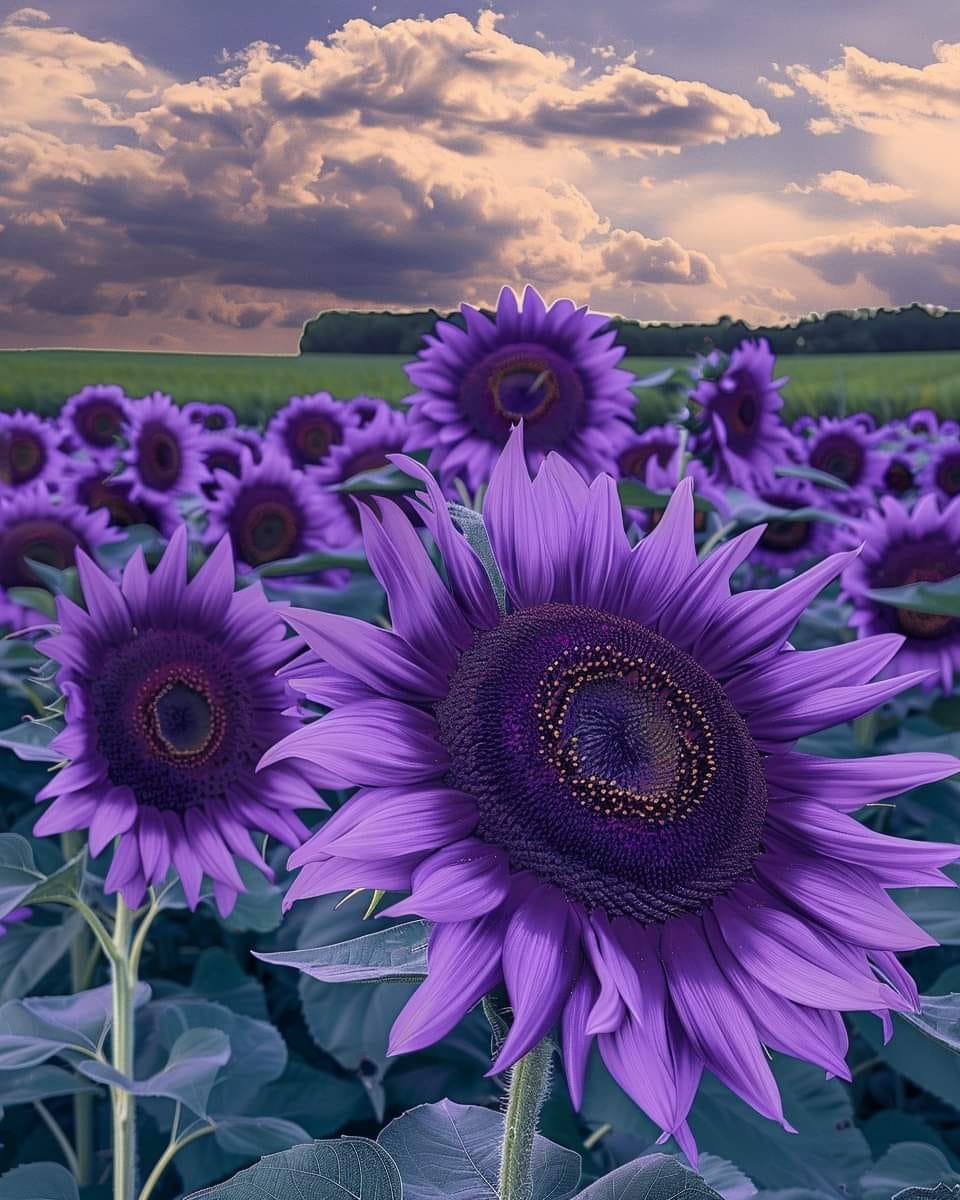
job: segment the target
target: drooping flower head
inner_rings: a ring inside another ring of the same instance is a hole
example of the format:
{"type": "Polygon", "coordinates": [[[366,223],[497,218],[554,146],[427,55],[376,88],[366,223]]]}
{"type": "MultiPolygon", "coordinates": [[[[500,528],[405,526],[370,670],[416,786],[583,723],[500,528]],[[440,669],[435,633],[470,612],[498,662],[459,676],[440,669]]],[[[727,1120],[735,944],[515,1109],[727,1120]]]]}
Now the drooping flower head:
{"type": "Polygon", "coordinates": [[[76,445],[99,459],[105,456],[119,457],[118,440],[125,435],[130,417],[130,402],[120,386],[103,384],[85,387],[67,400],[61,412],[61,423],[76,445]]]}
{"type": "Polygon", "coordinates": [[[881,498],[880,508],[870,511],[855,525],[856,537],[864,542],[863,554],[845,569],[842,579],[843,594],[853,603],[854,612],[850,622],[861,638],[892,631],[905,639],[888,671],[926,670],[931,673],[923,685],[930,689],[938,684],[949,694],[956,671],[960,671],[960,619],[882,604],[866,595],[871,590],[899,587],[920,582],[936,582],[960,575],[960,498],[940,510],[936,495],[927,493],[910,509],[892,497],[881,498]]]}
{"type": "MultiPolygon", "coordinates": [[[[384,405],[366,425],[348,430],[343,442],[333,448],[326,464],[309,472],[311,488],[326,487],[344,482],[357,475],[389,467],[389,456],[403,450],[408,434],[407,413],[384,405]]],[[[359,544],[362,535],[356,500],[348,494],[328,492],[326,537],[329,545],[344,547],[359,544]]]]}
{"type": "Polygon", "coordinates": [[[878,434],[867,432],[855,417],[838,418],[822,417],[804,445],[807,462],[811,467],[834,476],[846,484],[852,494],[851,499],[870,501],[873,490],[880,486],[884,465],[884,457],[878,449],[878,434]]]}
{"type": "Polygon", "coordinates": [[[291,397],[287,404],[277,411],[267,426],[265,437],[267,443],[286,455],[293,466],[299,469],[325,464],[329,459],[332,449],[343,442],[347,430],[359,426],[359,415],[346,404],[335,399],[326,391],[310,395],[291,397]]]}
{"type": "Polygon", "coordinates": [[[116,532],[109,529],[105,512],[92,513],[79,505],[55,498],[45,487],[37,485],[0,504],[0,627],[7,626],[17,629],[37,622],[37,613],[7,595],[10,588],[33,588],[45,586],[27,560],[64,570],[74,566],[78,549],[93,555],[101,545],[117,538],[116,532]]]}
{"type": "Polygon", "coordinates": [[[129,447],[121,457],[127,466],[116,478],[131,485],[131,497],[136,500],[157,501],[197,491],[205,476],[200,453],[201,431],[166,394],[155,392],[150,396],[131,403],[129,447]]]}
{"type": "Polygon", "coordinates": [[[906,425],[909,435],[927,441],[935,440],[938,434],[940,419],[938,414],[935,410],[927,408],[912,411],[906,419],[906,425]]]}
{"type": "Polygon", "coordinates": [[[688,398],[703,411],[704,430],[697,436],[696,449],[711,454],[713,474],[722,482],[742,486],[758,475],[769,476],[774,466],[796,457],[796,440],[779,415],[784,402],[779,389],[788,381],[787,377],[773,378],[775,358],[766,339],[741,341],[728,358],[715,350],[701,364],[701,377],[688,398]]]}
{"type": "Polygon", "coordinates": [[[949,438],[930,448],[930,455],[919,475],[919,481],[922,491],[934,491],[943,503],[947,504],[960,495],[960,439],[949,438]]]}
{"type": "Polygon", "coordinates": [[[56,483],[64,459],[57,448],[59,439],[56,427],[33,413],[18,411],[11,413],[0,413],[0,498],[9,498],[19,490],[46,483],[56,483]]]}
{"type": "Polygon", "coordinates": [[[506,598],[502,611],[483,563],[449,517],[442,490],[420,464],[397,459],[426,489],[422,513],[443,560],[446,587],[412,526],[389,500],[362,514],[366,552],[388,595],[392,632],[349,617],[295,609],[287,617],[321,662],[316,684],[331,711],[270,749],[262,765],[305,759],[334,785],[360,788],[289,861],[300,872],[285,902],[359,887],[410,891],[389,913],[415,913],[432,922],[428,975],[396,1020],[389,1052],[413,1051],[441,1039],[486,992],[505,985],[514,1021],[492,1069],[502,1071],[559,1025],[565,1073],[576,1104],[592,1042],[621,1086],[693,1158],[696,1152],[686,1120],[703,1069],[710,1070],[760,1113],[786,1124],[765,1046],[805,1059],[848,1079],[843,1010],[910,1011],[918,1006],[916,989],[893,953],[933,942],[888,897],[887,888],[944,881],[940,868],[960,855],[957,846],[904,841],[872,832],[846,814],[868,802],[956,772],[960,760],[936,753],[836,760],[799,753],[795,739],[862,714],[917,681],[917,675],[869,683],[902,644],[897,634],[803,653],[786,641],[801,611],[857,552],[835,555],[777,589],[730,593],[729,578],[763,533],[752,529],[698,562],[693,535],[692,479],[679,485],[661,522],[631,550],[611,477],[587,483],[559,455],[550,455],[531,483],[517,429],[493,472],[482,515],[506,598]]]}
{"type": "Polygon", "coordinates": [[[106,511],[109,526],[119,531],[134,526],[151,526],[165,538],[169,538],[182,520],[174,501],[170,498],[133,500],[131,496],[132,486],[113,477],[100,461],[73,463],[69,472],[64,478],[63,488],[65,501],[93,511],[106,511]]]}
{"type": "Polygon", "coordinates": [[[280,611],[266,600],[258,584],[236,592],[230,542],[225,538],[188,584],[186,527],[180,527],[151,575],[139,550],[124,570],[122,586],[115,585],[81,552],[77,560],[87,612],[62,597],[58,598],[60,632],[37,645],[61,666],[57,678],[66,696],[66,726],[52,744],[69,762],[38,795],[38,801],[56,798],[35,824],[37,836],[88,828],[91,853],[96,856],[118,837],[106,882],[107,892],[120,892],[129,906],[139,905],[148,886],[162,882],[173,864],[191,908],[198,904],[203,875],[210,877],[219,910],[226,916],[244,887],[234,856],[271,874],[250,834],[260,830],[295,848],[308,833],[294,809],[324,807],[310,783],[311,769],[300,763],[255,774],[257,760],[263,749],[298,723],[286,714],[292,695],[275,673],[301,646],[285,637],[280,611]]]}
{"type": "MultiPolygon", "coordinates": [[[[817,562],[838,548],[842,539],[842,526],[825,520],[809,519],[792,519],[785,517],[768,519],[751,558],[752,562],[776,571],[793,573],[799,568],[817,562]]],[[[794,511],[826,508],[823,494],[803,479],[784,477],[768,481],[757,490],[756,496],[766,504],[779,509],[794,511]]]]}
{"type": "Polygon", "coordinates": [[[516,422],[525,422],[527,459],[535,468],[550,451],[558,451],[587,478],[602,470],[615,471],[616,452],[630,433],[636,398],[631,388],[636,376],[616,366],[626,349],[616,345],[616,331],[605,331],[609,319],[561,299],[547,308],[535,288],[526,287],[520,308],[511,289],[502,289],[493,321],[469,304],[460,306],[467,329],[440,320],[415,361],[404,369],[417,391],[411,396],[409,449],[431,448],[429,464],[446,488],[459,476],[473,493],[485,482],[516,422]]]}
{"type": "Polygon", "coordinates": [[[667,469],[676,452],[680,439],[679,427],[670,423],[660,426],[655,426],[631,437],[622,448],[617,459],[617,474],[622,478],[633,478],[641,481],[645,481],[648,463],[654,459],[661,468],[667,469]]]}
{"type": "Polygon", "coordinates": [[[254,568],[270,562],[292,558],[322,548],[327,544],[327,530],[340,513],[337,502],[290,465],[286,455],[266,446],[261,463],[244,460],[238,478],[224,471],[218,474],[219,493],[209,508],[205,541],[213,545],[228,534],[237,563],[246,568],[254,568]]]}
{"type": "Polygon", "coordinates": [[[218,432],[236,427],[237,421],[235,412],[228,404],[192,402],[183,406],[183,412],[191,422],[210,432],[218,432]]]}
{"type": "Polygon", "coordinates": [[[200,443],[201,458],[208,476],[207,480],[201,484],[201,489],[206,497],[212,500],[220,490],[219,472],[225,472],[235,478],[240,478],[245,462],[255,462],[251,452],[245,441],[235,436],[232,429],[226,432],[204,434],[200,443]]]}

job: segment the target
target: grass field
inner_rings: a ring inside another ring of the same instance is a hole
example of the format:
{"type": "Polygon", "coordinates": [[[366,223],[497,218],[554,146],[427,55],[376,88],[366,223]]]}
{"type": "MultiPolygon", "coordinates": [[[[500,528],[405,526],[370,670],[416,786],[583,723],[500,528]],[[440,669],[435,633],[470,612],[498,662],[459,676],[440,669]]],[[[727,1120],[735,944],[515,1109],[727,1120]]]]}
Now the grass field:
{"type": "MultiPolygon", "coordinates": [[[[134,397],[156,390],[168,392],[181,401],[229,401],[246,422],[262,419],[290,396],[325,389],[344,399],[363,392],[396,402],[411,390],[402,368],[406,359],[398,356],[316,355],[304,356],[237,356],[69,350],[0,351],[0,409],[20,407],[53,414],[65,398],[89,383],[117,383],[134,397]]],[[[867,408],[883,419],[920,407],[933,407],[942,414],[960,418],[960,353],[916,353],[903,354],[792,356],[781,358],[778,371],[791,377],[784,391],[788,418],[804,412],[834,412],[867,408]]],[[[640,377],[680,360],[633,358],[624,361],[640,377]]],[[[658,396],[650,395],[650,417],[654,422],[667,412],[667,404],[658,396]]]]}

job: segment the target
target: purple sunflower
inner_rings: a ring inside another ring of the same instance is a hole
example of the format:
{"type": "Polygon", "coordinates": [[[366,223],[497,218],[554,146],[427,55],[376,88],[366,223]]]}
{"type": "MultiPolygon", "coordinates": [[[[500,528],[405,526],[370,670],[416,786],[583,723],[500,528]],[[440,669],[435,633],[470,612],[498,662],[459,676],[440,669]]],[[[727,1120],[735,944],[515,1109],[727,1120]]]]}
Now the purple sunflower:
{"type": "Polygon", "coordinates": [[[174,866],[191,909],[197,906],[203,875],[210,877],[220,913],[228,915],[244,886],[234,861],[237,856],[271,876],[250,832],[264,832],[293,848],[309,833],[295,809],[325,807],[311,782],[314,771],[308,764],[291,764],[255,773],[262,750],[299,723],[287,714],[293,695],[275,673],[302,647],[286,637],[279,609],[266,600],[258,584],[235,592],[234,565],[228,538],[222,541],[191,582],[187,583],[187,535],[182,525],[151,575],[139,550],[124,570],[122,585],[115,584],[81,552],[76,558],[87,611],[59,596],[60,631],[37,646],[60,665],[58,680],[67,698],[65,728],[51,744],[69,761],[36,797],[54,801],[34,826],[38,836],[88,828],[91,853],[97,855],[118,838],[105,886],[136,908],[148,886],[161,883],[174,866]]]}
{"type": "MultiPolygon", "coordinates": [[[[822,417],[804,445],[807,463],[815,469],[833,475],[848,486],[850,493],[842,498],[853,503],[872,501],[873,492],[881,486],[885,460],[878,447],[881,434],[866,430],[856,417],[834,418],[822,417]]],[[[840,493],[835,493],[835,498],[841,500],[840,493]]]]}
{"type": "Polygon", "coordinates": [[[615,344],[617,331],[606,329],[609,319],[563,298],[547,308],[537,290],[526,287],[520,308],[513,290],[502,289],[493,321],[468,303],[460,306],[467,329],[440,320],[415,361],[404,369],[417,391],[406,400],[410,407],[409,450],[430,448],[429,464],[446,488],[459,476],[473,493],[487,480],[513,427],[523,420],[528,463],[536,468],[550,451],[559,451],[586,478],[604,470],[615,472],[616,454],[631,432],[637,399],[631,388],[636,376],[616,366],[626,349],[615,344]]]}
{"type": "MultiPolygon", "coordinates": [[[[366,425],[349,430],[343,442],[332,449],[326,465],[309,471],[310,484],[328,486],[344,482],[356,475],[385,468],[390,465],[389,457],[403,449],[408,435],[407,413],[384,405],[366,425]]],[[[326,537],[329,545],[343,547],[360,544],[361,528],[356,498],[344,493],[328,492],[326,537]]]]}
{"type": "Polygon", "coordinates": [[[65,501],[95,512],[102,510],[106,512],[109,525],[115,529],[124,529],[134,526],[151,526],[167,539],[183,521],[172,498],[134,500],[131,496],[132,484],[118,481],[100,461],[87,463],[72,463],[69,473],[65,475],[63,486],[65,501]]]}
{"type": "Polygon", "coordinates": [[[903,449],[884,452],[884,458],[878,491],[882,494],[887,494],[901,497],[916,488],[917,478],[913,457],[903,449]]]}
{"type": "Polygon", "coordinates": [[[0,498],[8,498],[20,490],[40,484],[56,484],[64,459],[58,448],[61,433],[54,425],[32,413],[18,410],[13,413],[0,413],[0,498]]]}
{"type": "Polygon", "coordinates": [[[155,392],[150,396],[131,403],[129,447],[121,456],[127,467],[115,478],[131,486],[130,496],[136,500],[158,501],[197,492],[205,477],[200,451],[201,431],[166,394],[155,392]]]}
{"type": "Polygon", "coordinates": [[[712,455],[712,472],[720,482],[741,486],[749,485],[755,476],[769,476],[775,466],[796,458],[796,438],[778,415],[784,403],[779,389],[788,381],[787,377],[773,378],[775,358],[766,339],[743,340],[728,357],[716,350],[701,363],[701,376],[688,398],[701,408],[704,427],[696,438],[696,450],[712,455]]]}
{"type": "Polygon", "coordinates": [[[948,504],[960,495],[960,439],[945,439],[930,448],[929,457],[919,475],[918,480],[924,492],[935,492],[943,504],[948,504]]]}
{"type": "MultiPolygon", "coordinates": [[[[689,458],[683,467],[683,476],[693,479],[697,496],[710,502],[721,520],[726,520],[730,514],[730,505],[725,491],[712,478],[706,466],[697,459],[689,458]]],[[[648,459],[643,480],[649,489],[667,497],[672,494],[680,478],[679,446],[677,446],[668,462],[663,466],[656,456],[648,459]]],[[[665,514],[666,508],[628,508],[627,513],[637,524],[641,530],[650,531],[657,526],[665,514]]],[[[709,524],[709,513],[706,509],[695,508],[693,514],[694,530],[697,535],[706,532],[709,524]]]]}
{"type": "MultiPolygon", "coordinates": [[[[622,478],[632,478],[645,481],[648,465],[653,459],[661,469],[668,469],[680,442],[680,432],[678,426],[671,424],[651,427],[642,433],[632,436],[621,449],[616,462],[617,474],[622,478]]],[[[672,481],[676,484],[676,475],[672,481]]]]}
{"type": "Polygon", "coordinates": [[[130,418],[130,401],[120,386],[100,384],[86,387],[66,401],[60,415],[61,425],[76,447],[86,450],[90,455],[100,458],[107,456],[119,457],[118,440],[126,434],[130,418]]]}
{"type": "Polygon", "coordinates": [[[265,442],[288,456],[293,466],[299,469],[326,464],[334,447],[342,443],[348,430],[360,425],[359,415],[347,404],[334,399],[328,392],[319,392],[312,395],[292,397],[271,419],[265,433],[265,442]]]}
{"type": "Polygon", "coordinates": [[[109,528],[106,512],[92,513],[82,506],[54,498],[45,487],[35,486],[24,490],[0,505],[0,627],[7,625],[16,628],[37,622],[37,613],[10,599],[7,593],[10,588],[45,586],[26,560],[45,564],[64,571],[75,565],[78,550],[93,555],[100,546],[117,539],[117,534],[109,528]]]}
{"type": "Polygon", "coordinates": [[[337,501],[321,489],[310,483],[304,473],[294,469],[285,455],[267,446],[260,464],[248,458],[242,462],[239,477],[220,470],[217,476],[219,492],[209,508],[205,541],[213,545],[226,535],[230,537],[235,558],[242,568],[255,568],[270,562],[296,557],[326,547],[329,529],[340,514],[337,501]]]}
{"type": "Polygon", "coordinates": [[[857,539],[864,542],[862,555],[847,566],[842,577],[842,594],[855,606],[850,622],[861,638],[892,632],[900,636],[904,642],[886,671],[927,671],[924,687],[931,688],[939,684],[947,694],[951,691],[955,674],[960,668],[960,618],[924,613],[883,604],[866,595],[871,590],[897,587],[923,582],[937,582],[960,575],[960,497],[940,510],[936,495],[927,493],[909,509],[891,496],[882,498],[879,509],[871,510],[855,526],[857,539]]]}
{"type": "Polygon", "coordinates": [[[219,432],[236,427],[237,419],[234,410],[228,405],[216,403],[212,404],[199,402],[191,402],[183,406],[183,412],[192,423],[209,432],[219,432]]]}
{"type": "Polygon", "coordinates": [[[221,433],[208,433],[203,436],[200,443],[201,456],[208,478],[201,486],[201,490],[208,500],[214,499],[220,490],[219,472],[225,472],[237,479],[241,476],[245,463],[254,461],[251,450],[245,441],[235,436],[233,430],[221,433]]]}
{"type": "Polygon", "coordinates": [[[263,438],[258,430],[248,427],[239,426],[231,431],[231,436],[242,443],[249,450],[254,462],[260,463],[263,453],[263,438]]]}
{"type": "MultiPolygon", "coordinates": [[[[838,548],[841,540],[840,530],[844,527],[827,521],[810,519],[792,520],[787,516],[767,520],[751,558],[752,563],[775,570],[793,573],[800,567],[818,561],[838,548]]],[[[764,503],[780,509],[795,511],[808,508],[824,509],[823,494],[803,479],[785,477],[768,481],[757,488],[756,495],[764,503]]]]}
{"type": "Polygon", "coordinates": [[[386,401],[380,398],[363,395],[358,395],[349,401],[348,408],[356,417],[360,426],[364,426],[374,419],[383,408],[388,407],[386,401]]]}
{"type": "Polygon", "coordinates": [[[704,1068],[712,1072],[757,1111],[787,1127],[765,1046],[802,1058],[848,1079],[843,1011],[910,1012],[918,1007],[917,991],[894,953],[935,944],[886,894],[891,887],[945,884],[941,868],[960,856],[958,846],[909,841],[874,833],[847,814],[867,803],[955,773],[960,760],[932,753],[836,760],[797,752],[796,739],[867,712],[924,676],[869,682],[903,644],[896,634],[805,653],[786,642],[804,607],[857,553],[838,553],[777,589],[730,593],[729,578],[763,533],[750,529],[698,563],[693,534],[692,479],[680,483],[659,525],[633,549],[627,541],[613,478],[601,476],[589,486],[561,456],[551,454],[531,483],[517,429],[493,472],[482,513],[507,600],[502,612],[486,569],[448,515],[442,490],[420,463],[397,458],[428,494],[420,509],[443,561],[446,587],[411,524],[390,500],[362,515],[367,556],[388,595],[393,631],[346,616],[295,609],[285,615],[322,663],[316,682],[330,711],[274,746],[261,760],[264,768],[292,760],[313,763],[328,786],[360,788],[289,861],[299,872],[285,903],[360,887],[411,893],[387,911],[431,920],[428,974],[392,1027],[390,1054],[418,1050],[445,1036],[483,995],[504,985],[514,1019],[490,1073],[503,1071],[559,1025],[564,1069],[576,1105],[592,1043],[624,1090],[695,1159],[687,1115],[704,1068]]]}

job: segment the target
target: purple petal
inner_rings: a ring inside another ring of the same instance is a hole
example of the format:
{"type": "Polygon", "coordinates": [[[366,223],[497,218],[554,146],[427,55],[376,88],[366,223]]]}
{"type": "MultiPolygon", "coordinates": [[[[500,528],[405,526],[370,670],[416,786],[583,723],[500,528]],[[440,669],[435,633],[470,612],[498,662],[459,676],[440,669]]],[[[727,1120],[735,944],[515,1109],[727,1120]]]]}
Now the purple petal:
{"type": "Polygon", "coordinates": [[[465,838],[439,850],[423,861],[413,873],[411,896],[383,911],[382,915],[414,914],[435,921],[463,920],[481,916],[501,905],[509,893],[509,873],[507,856],[503,850],[473,838],[465,838]]]}

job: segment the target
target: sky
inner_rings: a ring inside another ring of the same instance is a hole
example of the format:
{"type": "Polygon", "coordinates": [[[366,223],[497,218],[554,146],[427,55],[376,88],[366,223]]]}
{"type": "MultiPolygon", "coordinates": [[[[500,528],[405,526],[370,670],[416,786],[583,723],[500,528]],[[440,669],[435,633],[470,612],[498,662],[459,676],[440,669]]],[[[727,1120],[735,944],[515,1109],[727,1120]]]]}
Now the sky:
{"type": "Polygon", "coordinates": [[[759,325],[835,308],[920,302],[960,308],[960,5],[954,0],[806,0],[802,5],[764,0],[523,0],[522,6],[334,0],[47,0],[34,9],[0,1],[0,347],[63,346],[206,352],[293,353],[303,321],[325,308],[405,309],[494,303],[501,286],[532,284],[544,295],[648,321],[712,320],[727,313],[759,325]]]}

